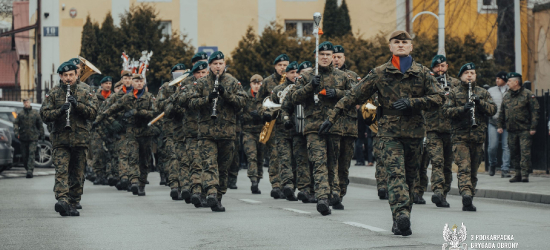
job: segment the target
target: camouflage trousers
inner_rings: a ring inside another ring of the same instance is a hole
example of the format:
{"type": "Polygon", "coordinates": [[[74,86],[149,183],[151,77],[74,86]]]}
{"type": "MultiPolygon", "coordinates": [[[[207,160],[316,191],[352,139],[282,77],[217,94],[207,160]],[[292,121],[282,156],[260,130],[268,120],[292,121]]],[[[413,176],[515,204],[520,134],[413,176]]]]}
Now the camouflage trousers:
{"type": "Polygon", "coordinates": [[[356,137],[342,136],[340,144],[340,153],[338,161],[338,172],[340,192],[340,197],[343,198],[347,192],[347,188],[349,184],[349,170],[354,151],[356,137]]]}
{"type": "Polygon", "coordinates": [[[116,150],[118,155],[119,175],[121,179],[129,180],[130,173],[129,160],[129,154],[130,150],[128,146],[128,140],[126,134],[122,134],[121,136],[120,134],[120,138],[116,143],[116,150]]]}
{"type": "Polygon", "coordinates": [[[427,190],[428,182],[427,169],[430,162],[430,158],[428,153],[426,149],[427,145],[425,143],[423,146],[423,150],[421,158],[421,163],[416,177],[415,182],[413,189],[414,193],[419,194],[417,195],[423,196],[424,192],[427,190]]]}
{"type": "Polygon", "coordinates": [[[55,167],[55,178],[54,191],[56,200],[74,204],[80,202],[83,193],[84,177],[84,172],[86,164],[86,155],[87,147],[59,147],[54,149],[53,154],[53,164],[55,167]]]}
{"type": "Polygon", "coordinates": [[[383,158],[387,176],[389,203],[392,213],[394,219],[401,215],[410,216],[413,204],[413,195],[414,183],[421,163],[422,149],[422,139],[416,138],[403,138],[381,137],[378,142],[382,160],[383,158]]]}
{"type": "Polygon", "coordinates": [[[108,173],[107,172],[108,168],[110,171],[110,158],[110,154],[107,149],[104,145],[103,141],[95,132],[91,143],[92,155],[92,168],[95,173],[97,177],[107,177],[108,173]]]}
{"type": "Polygon", "coordinates": [[[165,141],[163,151],[164,151],[163,156],[166,157],[163,161],[164,161],[164,168],[168,177],[167,181],[170,188],[176,188],[181,187],[179,180],[180,180],[181,168],[180,161],[179,163],[177,152],[177,143],[173,137],[167,137],[165,141]]]}
{"type": "Polygon", "coordinates": [[[228,170],[232,162],[234,147],[234,140],[222,140],[200,139],[199,142],[199,147],[201,152],[202,166],[203,167],[201,176],[203,188],[207,195],[217,193],[218,200],[227,192],[228,170]]]}
{"type": "Polygon", "coordinates": [[[294,153],[293,142],[292,138],[288,138],[285,136],[277,134],[277,146],[278,156],[280,167],[280,171],[281,187],[288,187],[295,190],[296,184],[296,165],[294,159],[294,153]]]}
{"type": "Polygon", "coordinates": [[[339,185],[337,163],[339,157],[341,136],[337,135],[320,135],[316,134],[306,134],[309,161],[313,163],[314,168],[313,173],[315,183],[314,187],[317,200],[318,199],[328,199],[330,194],[333,193],[339,195],[340,190],[339,185]]]}
{"type": "Polygon", "coordinates": [[[280,172],[280,166],[278,158],[277,138],[272,138],[275,136],[271,136],[271,138],[267,141],[266,146],[266,150],[269,155],[269,166],[268,171],[270,182],[272,186],[273,190],[275,188],[281,188],[280,181],[281,183],[280,172]]]}
{"type": "Polygon", "coordinates": [[[168,168],[170,160],[170,155],[167,151],[167,143],[168,137],[165,137],[160,140],[162,140],[162,144],[161,145],[158,149],[158,154],[159,158],[157,163],[158,167],[159,174],[162,176],[163,175],[168,177],[169,173],[168,168]]]}
{"type": "Polygon", "coordinates": [[[177,188],[186,190],[190,190],[191,183],[190,178],[190,172],[191,160],[188,156],[186,141],[174,141],[174,150],[172,153],[170,164],[169,186],[172,188],[177,188]]]}
{"type": "Polygon", "coordinates": [[[516,176],[521,176],[524,178],[528,178],[531,165],[531,154],[532,136],[529,131],[508,131],[508,145],[510,152],[511,168],[516,170],[516,176]]]}
{"type": "Polygon", "coordinates": [[[376,160],[375,173],[375,177],[377,184],[377,190],[382,189],[382,188],[387,190],[387,176],[386,171],[381,153],[380,144],[380,139],[378,136],[374,136],[373,139],[373,154],[376,160]]]}
{"type": "Polygon", "coordinates": [[[128,140],[129,156],[128,164],[130,168],[130,174],[129,179],[132,184],[137,184],[141,187],[144,187],[146,185],[148,173],[149,168],[151,159],[151,137],[136,137],[138,138],[128,140]]]}
{"type": "Polygon", "coordinates": [[[108,150],[110,157],[110,169],[107,173],[108,176],[111,176],[116,179],[119,179],[119,169],[118,158],[118,154],[116,150],[116,143],[114,142],[106,142],[105,144],[108,150]]]}
{"type": "Polygon", "coordinates": [[[249,165],[247,172],[247,174],[251,181],[258,181],[263,178],[263,158],[265,147],[265,145],[259,142],[259,133],[256,133],[244,131],[243,136],[244,152],[247,158],[249,165]]]}
{"type": "Polygon", "coordinates": [[[426,151],[428,152],[432,167],[431,183],[433,193],[441,193],[445,197],[451,189],[452,178],[452,167],[453,157],[451,135],[450,133],[428,132],[427,135],[427,144],[426,151]]]}
{"type": "Polygon", "coordinates": [[[234,142],[234,144],[233,159],[231,165],[228,170],[228,178],[237,178],[240,166],[239,148],[240,144],[240,134],[238,133],[237,132],[236,139],[234,142]]]}
{"type": "Polygon", "coordinates": [[[21,154],[21,158],[23,162],[25,170],[28,172],[33,172],[34,170],[35,160],[35,156],[37,148],[37,141],[25,141],[21,140],[20,143],[21,154]]]}
{"type": "Polygon", "coordinates": [[[201,178],[202,172],[202,165],[198,138],[186,138],[185,149],[187,156],[189,167],[190,189],[192,193],[202,193],[202,182],[201,178]]]}
{"type": "Polygon", "coordinates": [[[299,191],[306,192],[310,194],[314,194],[314,179],[312,178],[313,174],[313,164],[311,164],[308,158],[308,150],[306,137],[302,135],[294,135],[292,140],[294,157],[296,164],[296,184],[299,191]]]}
{"type": "Polygon", "coordinates": [[[453,141],[453,151],[454,161],[458,167],[458,171],[457,175],[459,191],[461,195],[470,195],[475,196],[475,191],[477,184],[478,179],[477,177],[477,173],[481,160],[483,156],[483,144],[479,143],[462,141],[453,141]]]}

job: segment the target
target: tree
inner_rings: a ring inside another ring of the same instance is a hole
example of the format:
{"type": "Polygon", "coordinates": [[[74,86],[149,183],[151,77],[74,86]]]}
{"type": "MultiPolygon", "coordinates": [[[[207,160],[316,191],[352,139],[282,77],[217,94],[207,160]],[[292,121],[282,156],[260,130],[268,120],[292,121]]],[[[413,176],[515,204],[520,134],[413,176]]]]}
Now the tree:
{"type": "Polygon", "coordinates": [[[514,28],[514,4],[513,0],[497,0],[498,12],[497,21],[498,25],[497,38],[497,46],[494,52],[495,62],[499,65],[504,66],[508,66],[506,71],[515,71],[515,65],[514,28]]]}
{"type": "Polygon", "coordinates": [[[232,66],[228,70],[232,75],[238,79],[244,84],[243,87],[247,88],[249,81],[250,77],[258,72],[262,72],[262,60],[256,50],[258,45],[258,39],[253,28],[249,26],[246,32],[241,41],[239,41],[238,45],[232,53],[231,51],[231,59],[228,59],[227,64],[232,66]]]}
{"type": "Polygon", "coordinates": [[[102,24],[101,28],[99,32],[98,40],[100,51],[97,61],[98,67],[101,66],[100,70],[104,76],[110,76],[116,79],[120,77],[121,67],[122,62],[120,58],[121,53],[119,35],[119,30],[114,25],[112,16],[110,11],[106,16],[102,24]]]}
{"type": "Polygon", "coordinates": [[[337,0],[326,0],[322,19],[322,27],[324,35],[323,36],[327,38],[335,37],[338,33],[340,12],[337,4],[337,0]]]}
{"type": "MultiPolygon", "coordinates": [[[[90,16],[88,15],[86,19],[86,22],[83,27],[81,44],[81,48],[80,55],[86,59],[91,62],[96,62],[99,54],[99,46],[96,34],[99,27],[97,23],[92,23],[90,16]]],[[[71,58],[66,58],[67,60],[71,58]]]]}
{"type": "Polygon", "coordinates": [[[339,9],[341,18],[339,32],[340,30],[339,34],[342,35],[351,34],[352,32],[351,22],[347,5],[346,0],[342,0],[342,4],[339,9]]]}

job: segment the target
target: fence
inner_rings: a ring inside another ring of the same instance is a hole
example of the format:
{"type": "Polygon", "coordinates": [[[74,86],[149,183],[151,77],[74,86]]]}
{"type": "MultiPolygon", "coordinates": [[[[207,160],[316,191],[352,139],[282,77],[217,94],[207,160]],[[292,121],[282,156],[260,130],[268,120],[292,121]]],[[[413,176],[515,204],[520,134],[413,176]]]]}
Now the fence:
{"type": "MultiPolygon", "coordinates": [[[[40,103],[37,97],[39,93],[37,93],[36,89],[23,89],[22,90],[20,86],[16,87],[10,88],[0,88],[0,101],[22,101],[23,98],[30,98],[31,102],[34,103],[40,103]]],[[[50,90],[46,89],[41,91],[42,97],[50,90]]]]}
{"type": "Polygon", "coordinates": [[[544,170],[549,174],[549,165],[550,163],[548,151],[549,141],[549,130],[547,126],[550,109],[550,96],[548,90],[543,93],[536,90],[535,92],[536,98],[539,103],[540,108],[539,113],[539,121],[536,129],[536,133],[533,137],[532,148],[532,169],[539,170],[544,170]]]}

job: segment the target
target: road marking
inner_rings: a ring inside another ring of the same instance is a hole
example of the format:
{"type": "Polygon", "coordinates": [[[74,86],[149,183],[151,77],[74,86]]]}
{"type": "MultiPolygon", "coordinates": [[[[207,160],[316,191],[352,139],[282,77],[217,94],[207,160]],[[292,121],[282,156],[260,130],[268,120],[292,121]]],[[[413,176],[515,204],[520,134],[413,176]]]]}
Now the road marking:
{"type": "Polygon", "coordinates": [[[258,204],[263,202],[249,199],[240,199],[241,201],[253,204],[258,204]]]}
{"type": "Polygon", "coordinates": [[[379,228],[363,224],[355,222],[342,222],[345,224],[353,226],[370,230],[376,232],[381,232],[388,231],[380,228],[379,228]]]}
{"type": "Polygon", "coordinates": [[[298,213],[305,214],[310,214],[311,212],[304,211],[296,209],[290,208],[283,208],[283,210],[285,210],[298,213]]]}

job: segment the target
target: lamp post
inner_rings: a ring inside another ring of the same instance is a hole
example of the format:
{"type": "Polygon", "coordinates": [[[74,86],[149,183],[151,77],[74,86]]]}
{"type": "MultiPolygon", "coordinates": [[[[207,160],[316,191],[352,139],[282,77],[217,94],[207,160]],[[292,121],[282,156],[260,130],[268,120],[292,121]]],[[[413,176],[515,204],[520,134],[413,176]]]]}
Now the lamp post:
{"type": "Polygon", "coordinates": [[[446,55],[445,48],[445,0],[439,0],[439,16],[432,12],[427,11],[423,11],[415,15],[410,23],[414,23],[414,20],[419,16],[425,14],[429,14],[435,17],[438,21],[438,54],[441,55],[446,55]]]}

